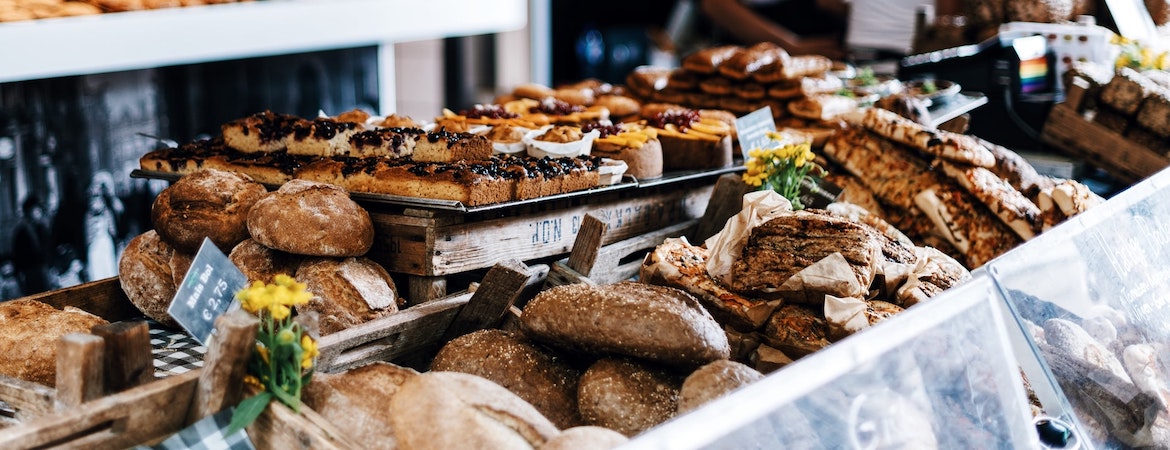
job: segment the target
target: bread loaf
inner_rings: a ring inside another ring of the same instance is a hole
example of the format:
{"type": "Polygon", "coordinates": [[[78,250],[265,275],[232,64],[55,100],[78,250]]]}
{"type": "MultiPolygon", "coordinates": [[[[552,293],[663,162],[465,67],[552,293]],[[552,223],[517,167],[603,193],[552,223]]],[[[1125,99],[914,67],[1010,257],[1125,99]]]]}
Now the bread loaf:
{"type": "Polygon", "coordinates": [[[560,434],[545,443],[539,450],[603,450],[615,448],[627,442],[628,438],[617,432],[607,428],[595,426],[580,426],[563,430],[560,434]]]}
{"type": "Polygon", "coordinates": [[[176,250],[163,241],[155,230],[150,230],[130,240],[119,261],[119,282],[128,299],[146,316],[166,326],[178,328],[178,324],[167,312],[175,293],[191,263],[191,256],[176,250]]]}
{"type": "Polygon", "coordinates": [[[26,299],[17,299],[0,303],[0,349],[0,374],[53,387],[56,380],[56,349],[59,338],[70,333],[89,333],[94,326],[106,324],[106,320],[70,306],[61,311],[43,302],[26,299]]]}
{"type": "Polygon", "coordinates": [[[252,239],[247,239],[233,248],[228,257],[244,274],[249,282],[260,281],[271,284],[276,275],[283,274],[291,276],[295,275],[304,257],[271,249],[252,239]]]}
{"type": "Polygon", "coordinates": [[[298,312],[316,311],[319,315],[318,321],[322,335],[331,334],[362,323],[397,312],[400,299],[393,280],[383,267],[366,258],[351,258],[341,259],[322,258],[304,261],[297,270],[295,278],[306,285],[306,289],[314,295],[308,303],[297,307],[298,312]]]}
{"type": "Polygon", "coordinates": [[[763,339],[768,345],[781,351],[786,355],[794,359],[808,355],[829,345],[828,337],[828,325],[825,319],[815,311],[802,305],[786,305],[778,309],[769,320],[765,328],[763,339]]]}
{"type": "Polygon", "coordinates": [[[302,180],[293,180],[257,201],[247,219],[247,229],[255,240],[269,248],[301,255],[338,257],[359,256],[364,255],[372,245],[374,233],[373,224],[367,211],[352,200],[344,189],[333,185],[302,180]]]}
{"type": "Polygon", "coordinates": [[[521,336],[498,329],[488,329],[474,332],[452,340],[442,347],[432,362],[431,370],[459,372],[481,376],[502,386],[531,404],[559,428],[568,428],[582,424],[577,409],[577,388],[579,372],[557,357],[537,346],[521,336]]]}
{"type": "Polygon", "coordinates": [[[370,449],[395,449],[397,442],[390,421],[387,407],[402,385],[409,379],[419,374],[414,370],[383,362],[376,362],[339,374],[317,373],[303,391],[302,398],[304,403],[329,421],[354,442],[370,449]]]}
{"type": "Polygon", "coordinates": [[[763,378],[763,374],[747,365],[737,362],[725,360],[721,360],[704,365],[689,375],[684,381],[681,387],[677,410],[680,414],[696,409],[706,403],[763,378]]]}
{"type": "Polygon", "coordinates": [[[161,237],[174,248],[187,253],[195,253],[206,236],[224,252],[230,251],[234,246],[248,237],[246,223],[251,207],[266,194],[266,189],[247,175],[213,169],[207,169],[184,176],[160,193],[154,201],[151,213],[152,223],[161,237]]]}
{"type": "Polygon", "coordinates": [[[559,430],[533,407],[506,389],[481,377],[455,372],[429,372],[407,379],[389,403],[390,422],[398,442],[398,448],[405,450],[447,450],[456,448],[479,449],[530,449],[538,447],[559,434],[559,430]]]}
{"type": "Polygon", "coordinates": [[[578,390],[578,402],[582,417],[586,423],[611,429],[628,436],[633,436],[668,420],[675,415],[682,378],[661,368],[626,359],[604,358],[595,363],[583,373],[578,390]]]}
{"type": "Polygon", "coordinates": [[[603,286],[576,284],[558,286],[540,293],[525,306],[521,320],[522,330],[535,340],[565,349],[601,355],[612,354],[632,356],[670,365],[694,366],[729,357],[730,349],[726,336],[719,325],[694,297],[678,289],[630,282],[603,286]]]}

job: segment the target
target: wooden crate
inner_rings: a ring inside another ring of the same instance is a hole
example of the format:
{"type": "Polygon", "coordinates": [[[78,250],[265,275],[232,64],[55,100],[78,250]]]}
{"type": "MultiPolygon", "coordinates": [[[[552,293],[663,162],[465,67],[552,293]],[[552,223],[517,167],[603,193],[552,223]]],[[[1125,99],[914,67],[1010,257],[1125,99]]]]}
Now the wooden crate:
{"type": "Polygon", "coordinates": [[[497,262],[509,258],[531,261],[568,254],[586,215],[591,212],[601,215],[610,226],[606,244],[656,230],[667,224],[676,224],[701,217],[706,207],[716,174],[709,176],[661,184],[546,201],[470,213],[422,208],[402,208],[390,209],[369,207],[376,229],[374,246],[368,256],[393,273],[407,274],[410,284],[407,298],[416,303],[445,295],[444,277],[490,267],[497,262]]]}
{"type": "Polygon", "coordinates": [[[1117,132],[1085,118],[1081,112],[1086,93],[1087,83],[1080,79],[1074,79],[1065,102],[1054,106],[1050,112],[1042,131],[1042,138],[1046,143],[1103,169],[1124,182],[1132,184],[1148,177],[1170,165],[1170,158],[1129,140],[1117,132]]]}

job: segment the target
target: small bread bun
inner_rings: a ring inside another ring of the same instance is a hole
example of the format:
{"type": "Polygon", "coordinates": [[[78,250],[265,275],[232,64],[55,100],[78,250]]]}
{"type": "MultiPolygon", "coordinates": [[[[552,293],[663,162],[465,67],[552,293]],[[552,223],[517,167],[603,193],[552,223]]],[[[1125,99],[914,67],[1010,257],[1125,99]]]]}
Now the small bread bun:
{"type": "Polygon", "coordinates": [[[478,331],[450,340],[436,355],[431,366],[431,371],[452,371],[481,376],[506,388],[535,407],[559,428],[566,428],[582,424],[577,409],[577,384],[580,373],[562,360],[540,348],[521,336],[498,329],[487,329],[478,331]]]}
{"type": "Polygon", "coordinates": [[[42,302],[30,299],[17,299],[0,303],[0,349],[0,374],[52,387],[56,384],[56,351],[60,337],[72,333],[89,333],[94,326],[106,324],[106,320],[77,308],[69,307],[61,310],[42,302]]]}
{"type": "Polygon", "coordinates": [[[650,361],[677,366],[697,366],[719,359],[729,359],[730,347],[726,335],[720,326],[692,295],[678,289],[633,282],[623,282],[612,285],[596,286],[577,284],[557,286],[540,293],[524,307],[520,327],[533,339],[556,347],[598,355],[616,354],[643,358],[650,361]]]}
{"type": "Polygon", "coordinates": [[[616,448],[629,440],[626,436],[607,428],[595,426],[580,426],[563,430],[561,433],[541,446],[539,450],[604,450],[616,448]]]}
{"type": "Polygon", "coordinates": [[[456,448],[480,449],[499,448],[536,448],[558,435],[560,431],[532,406],[506,389],[481,377],[455,372],[427,372],[411,378],[404,382],[389,404],[390,424],[397,438],[398,448],[405,450],[446,450],[456,448]]]}
{"type": "Polygon", "coordinates": [[[161,239],[156,230],[149,230],[131,240],[123,252],[119,264],[119,282],[128,299],[146,316],[164,325],[175,328],[179,326],[167,311],[179,285],[191,263],[192,256],[177,251],[161,239]]]}
{"type": "Polygon", "coordinates": [[[323,336],[381,317],[397,312],[399,298],[393,280],[383,267],[366,258],[348,258],[344,259],[320,258],[302,262],[294,278],[306,285],[306,289],[314,295],[307,304],[296,307],[299,312],[316,311],[319,315],[318,322],[323,336]]]}
{"type": "Polygon", "coordinates": [[[726,360],[719,360],[701,367],[688,376],[683,383],[680,392],[677,412],[681,414],[695,409],[710,401],[763,378],[763,374],[747,365],[738,362],[726,360]]]}
{"type": "Polygon", "coordinates": [[[213,169],[207,169],[184,176],[161,192],[155,199],[152,209],[152,222],[160,237],[174,248],[187,253],[197,252],[204,238],[209,238],[222,250],[226,252],[248,237],[246,222],[250,211],[254,204],[267,193],[264,186],[256,182],[248,175],[213,169]]]}
{"type": "Polygon", "coordinates": [[[595,105],[603,107],[609,110],[611,115],[618,118],[637,115],[640,112],[641,104],[634,98],[622,95],[603,95],[597,98],[595,105]]]}
{"type": "Polygon", "coordinates": [[[537,100],[541,100],[545,98],[554,96],[556,91],[549,87],[538,83],[525,83],[514,88],[513,93],[517,97],[537,100]]]}
{"type": "Polygon", "coordinates": [[[249,282],[258,281],[266,283],[272,283],[276,275],[283,274],[291,276],[295,275],[304,257],[272,249],[265,246],[253,239],[247,239],[233,248],[228,257],[245,275],[249,282]]]}
{"type": "Polygon", "coordinates": [[[633,360],[605,358],[596,362],[582,375],[578,390],[578,402],[582,417],[588,424],[608,428],[628,436],[633,436],[670,419],[675,414],[681,381],[680,377],[665,371],[633,360]]]}
{"type": "Polygon", "coordinates": [[[344,189],[334,185],[304,180],[292,180],[280,188],[257,201],[247,219],[247,229],[255,240],[267,247],[289,253],[312,256],[341,257],[361,256],[368,252],[373,243],[374,229],[368,212],[352,200],[344,189]]]}

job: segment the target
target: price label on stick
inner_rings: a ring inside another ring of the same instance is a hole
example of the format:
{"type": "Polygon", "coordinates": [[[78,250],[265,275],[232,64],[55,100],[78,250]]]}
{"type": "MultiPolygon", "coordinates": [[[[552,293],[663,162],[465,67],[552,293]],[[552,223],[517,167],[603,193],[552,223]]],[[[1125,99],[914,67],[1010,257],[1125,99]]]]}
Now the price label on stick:
{"type": "Polygon", "coordinates": [[[168,309],[168,313],[190,334],[205,346],[213,331],[216,318],[231,309],[238,308],[238,304],[234,300],[235,293],[247,286],[247,278],[209,239],[205,238],[168,309]]]}
{"type": "Polygon", "coordinates": [[[777,131],[770,107],[766,106],[742,117],[736,118],[735,122],[737,138],[739,141],[744,160],[748,160],[748,152],[754,148],[761,148],[769,143],[769,139],[766,135],[767,132],[777,131]]]}

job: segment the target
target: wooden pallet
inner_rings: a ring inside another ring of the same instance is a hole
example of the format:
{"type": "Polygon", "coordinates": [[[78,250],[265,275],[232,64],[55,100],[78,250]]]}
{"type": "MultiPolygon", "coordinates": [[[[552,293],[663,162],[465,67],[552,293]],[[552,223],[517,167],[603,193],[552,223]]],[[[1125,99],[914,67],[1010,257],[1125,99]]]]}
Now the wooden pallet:
{"type": "Polygon", "coordinates": [[[1088,85],[1083,79],[1076,78],[1070,87],[1065,102],[1054,106],[1047,117],[1042,132],[1044,142],[1062,151],[1086,161],[1103,169],[1124,182],[1132,184],[1148,177],[1170,165],[1170,158],[1131,141],[1117,132],[1085,118],[1081,112],[1088,85]]]}
{"type": "Polygon", "coordinates": [[[715,179],[713,175],[671,183],[533,203],[516,207],[469,213],[438,209],[417,208],[369,209],[375,225],[375,243],[368,256],[393,273],[407,274],[409,291],[405,296],[413,305],[446,295],[448,276],[489,268],[498,261],[513,258],[526,262],[567,255],[588,213],[601,215],[611,228],[605,237],[606,244],[637,236],[660,228],[665,224],[676,224],[699,218],[705,209],[715,179]]]}

